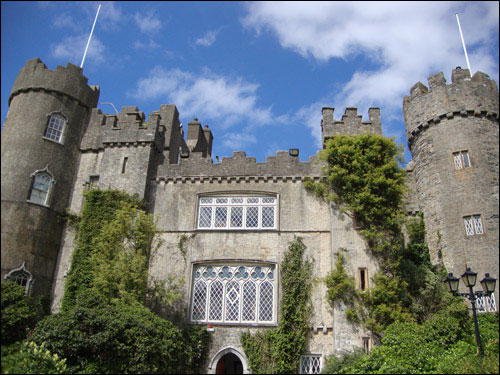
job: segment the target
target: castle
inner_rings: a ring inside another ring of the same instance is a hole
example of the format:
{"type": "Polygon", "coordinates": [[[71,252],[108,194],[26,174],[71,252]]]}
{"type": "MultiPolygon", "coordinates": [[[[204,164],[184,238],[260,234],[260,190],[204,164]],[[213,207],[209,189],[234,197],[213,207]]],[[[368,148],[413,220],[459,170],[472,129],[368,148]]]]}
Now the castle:
{"type": "MultiPolygon", "coordinates": [[[[144,199],[157,220],[158,235],[164,242],[150,267],[152,276],[165,279],[169,275],[184,276],[182,309],[190,322],[214,326],[205,369],[209,374],[224,370],[248,373],[250,369],[240,342],[240,333],[277,326],[280,295],[280,263],[291,241],[299,235],[307,247],[305,256],[313,260],[313,277],[324,278],[334,266],[337,253],[344,248],[348,272],[355,276],[359,290],[367,288],[378,267],[349,216],[341,213],[337,206],[318,200],[301,184],[305,177],[321,178],[321,165],[315,155],[307,162],[299,161],[298,150],[279,151],[261,164],[241,151],[214,164],[211,157],[213,138],[211,130],[196,119],[188,123],[186,138],[175,105],[163,105],[147,117],[136,107],[123,107],[119,114],[103,114],[97,107],[100,88],[88,85],[81,68],[71,64],[50,71],[40,59],[31,59],[20,71],[9,98],[9,111],[2,130],[1,171],[2,280],[16,280],[32,295],[51,294],[53,311],[59,308],[75,241],[74,229],[58,221],[58,215],[66,209],[79,215],[83,202],[83,192],[93,186],[123,190],[144,199]]],[[[447,84],[442,72],[429,77],[428,87],[419,82],[412,87],[403,104],[408,144],[413,157],[407,168],[411,193],[407,207],[410,215],[422,211],[426,226],[426,238],[433,263],[441,262],[458,277],[468,267],[477,272],[479,280],[487,273],[498,279],[498,160],[498,88],[486,74],[478,72],[472,77],[467,69],[453,69],[451,84],[447,84]]],[[[317,373],[327,356],[357,347],[369,349],[372,344],[370,333],[347,322],[342,304],[332,309],[325,299],[326,286],[319,282],[312,290],[313,307],[307,351],[300,360],[302,373],[317,373]]],[[[382,133],[380,109],[369,108],[369,121],[363,121],[355,108],[347,108],[340,121],[334,120],[334,108],[324,107],[321,124],[323,141],[337,134],[382,133]]],[[[497,290],[494,297],[480,300],[479,311],[496,311],[497,290]]]]}

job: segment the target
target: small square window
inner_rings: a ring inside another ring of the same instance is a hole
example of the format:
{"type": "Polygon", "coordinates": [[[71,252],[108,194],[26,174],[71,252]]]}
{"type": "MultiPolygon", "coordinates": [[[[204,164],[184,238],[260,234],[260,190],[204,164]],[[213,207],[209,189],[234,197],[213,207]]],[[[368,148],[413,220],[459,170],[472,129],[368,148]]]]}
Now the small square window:
{"type": "Polygon", "coordinates": [[[467,216],[463,217],[466,233],[467,236],[477,235],[482,234],[484,233],[484,229],[482,223],[481,216],[479,215],[474,215],[470,216],[467,216]]]}
{"type": "Polygon", "coordinates": [[[470,159],[468,151],[459,151],[461,152],[457,152],[453,153],[453,158],[455,170],[457,170],[471,167],[470,159]]]}

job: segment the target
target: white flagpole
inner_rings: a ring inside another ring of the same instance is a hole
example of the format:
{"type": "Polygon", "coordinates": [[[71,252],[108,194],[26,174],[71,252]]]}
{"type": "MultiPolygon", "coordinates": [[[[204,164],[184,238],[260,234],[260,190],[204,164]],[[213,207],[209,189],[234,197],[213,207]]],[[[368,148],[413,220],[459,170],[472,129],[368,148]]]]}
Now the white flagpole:
{"type": "Polygon", "coordinates": [[[93,32],[96,22],[99,13],[100,7],[101,9],[101,4],[99,4],[99,5],[93,25],[89,37],[85,50],[81,63],[80,68],[84,67],[83,66],[86,55],[90,42],[93,32]]]}
{"type": "Polygon", "coordinates": [[[456,13],[456,17],[459,29],[460,34],[463,47],[466,59],[467,64],[470,74],[472,74],[472,72],[470,66],[468,57],[464,40],[461,27],[460,24],[458,13],[456,13]]]}

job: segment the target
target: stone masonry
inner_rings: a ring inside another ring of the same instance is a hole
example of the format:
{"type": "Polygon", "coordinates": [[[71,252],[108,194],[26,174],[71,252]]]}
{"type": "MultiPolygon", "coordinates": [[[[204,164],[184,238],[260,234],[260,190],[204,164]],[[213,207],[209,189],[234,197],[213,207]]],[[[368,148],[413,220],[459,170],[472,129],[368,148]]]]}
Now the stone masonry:
{"type": "MultiPolygon", "coordinates": [[[[205,370],[213,374],[230,352],[238,358],[245,373],[251,372],[240,341],[241,333],[268,329],[277,325],[281,294],[280,265],[291,241],[300,235],[307,247],[305,256],[313,262],[313,278],[320,281],[332,270],[338,253],[345,254],[347,271],[360,283],[360,269],[366,274],[366,288],[378,268],[348,213],[341,213],[339,208],[313,196],[301,184],[306,177],[321,179],[322,163],[316,155],[303,163],[290,151],[279,151],[261,164],[240,150],[214,164],[211,154],[214,138],[211,129],[196,119],[188,123],[185,135],[175,105],[163,105],[147,117],[135,106],[123,107],[119,114],[103,114],[97,107],[99,87],[88,85],[81,69],[71,64],[50,71],[39,59],[32,59],[20,71],[9,100],[10,107],[2,133],[2,280],[24,271],[30,277],[29,292],[34,295],[51,293],[53,311],[58,311],[75,243],[75,234],[71,227],[60,224],[57,217],[66,209],[76,214],[81,213],[84,191],[92,187],[120,189],[143,198],[157,221],[158,236],[162,244],[150,264],[150,273],[154,278],[178,280],[183,297],[174,307],[179,316],[193,324],[214,325],[205,370]],[[229,281],[224,281],[226,290],[217,297],[216,281],[201,278],[198,270],[224,269],[243,270],[271,269],[267,279],[267,295],[261,284],[242,283],[240,292],[230,291],[229,281]],[[269,317],[243,319],[244,302],[240,303],[241,318],[233,320],[227,310],[243,297],[243,285],[258,285],[254,297],[256,315],[265,307],[269,317]],[[36,173],[45,173],[51,180],[45,205],[30,199],[36,173]],[[44,136],[53,113],[67,120],[61,139],[55,141],[44,136]],[[217,305],[210,302],[204,319],[195,317],[205,308],[199,301],[220,298],[221,319],[208,318],[217,305]],[[247,202],[245,207],[227,202],[247,202]],[[226,207],[209,202],[225,202],[226,207]],[[252,198],[260,204],[252,206],[252,198]]],[[[482,278],[485,272],[498,279],[498,91],[494,82],[478,71],[471,79],[468,70],[454,69],[451,85],[447,85],[441,72],[429,78],[429,88],[418,82],[403,104],[409,148],[414,158],[407,167],[410,191],[407,202],[408,213],[423,212],[426,224],[426,237],[433,262],[443,262],[449,271],[459,275],[469,266],[482,278]],[[483,233],[467,236],[463,218],[479,216],[483,222],[483,233]],[[470,166],[454,169],[454,153],[466,151],[470,157],[470,166]]],[[[317,281],[313,289],[311,326],[306,354],[322,361],[328,356],[372,344],[370,333],[347,322],[342,303],[331,307],[326,300],[326,284],[317,281]]],[[[324,107],[321,124],[323,142],[338,134],[382,133],[380,108],[370,108],[365,122],[354,107],[348,107],[340,120],[333,119],[334,108],[324,107]]]]}

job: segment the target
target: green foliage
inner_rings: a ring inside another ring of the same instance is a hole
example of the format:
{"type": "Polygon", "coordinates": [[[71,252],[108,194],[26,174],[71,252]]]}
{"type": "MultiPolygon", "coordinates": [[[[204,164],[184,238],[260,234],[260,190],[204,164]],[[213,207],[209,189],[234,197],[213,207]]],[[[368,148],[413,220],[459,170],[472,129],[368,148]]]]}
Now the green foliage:
{"type": "Polygon", "coordinates": [[[283,296],[281,301],[279,310],[280,318],[278,327],[254,334],[246,333],[242,334],[241,341],[253,373],[276,373],[281,374],[296,373],[298,368],[298,361],[305,348],[308,325],[311,308],[310,304],[311,278],[312,264],[308,261],[303,261],[305,246],[300,237],[290,243],[289,250],[285,253],[281,268],[281,276],[283,296]]]}
{"type": "Polygon", "coordinates": [[[354,216],[357,224],[365,230],[367,235],[382,231],[394,233],[398,231],[402,212],[400,209],[405,189],[405,171],[399,168],[399,163],[403,161],[402,147],[395,144],[392,140],[378,135],[365,134],[356,136],[340,135],[329,139],[320,155],[321,159],[327,161],[329,167],[324,172],[327,179],[316,183],[307,180],[305,186],[311,189],[317,194],[327,197],[341,206],[343,210],[350,211],[354,216]]]}
{"type": "Polygon", "coordinates": [[[2,373],[25,374],[63,374],[67,373],[66,360],[61,358],[56,354],[52,354],[49,350],[45,348],[45,344],[38,345],[33,342],[24,342],[17,353],[11,354],[4,362],[2,359],[2,373]]]}
{"type": "Polygon", "coordinates": [[[344,368],[349,367],[355,364],[364,356],[365,356],[365,352],[360,348],[355,348],[353,352],[347,352],[342,355],[338,357],[334,355],[328,358],[321,373],[328,374],[333,374],[338,373],[344,368]]]}
{"type": "Polygon", "coordinates": [[[45,343],[50,352],[66,359],[69,372],[98,373],[174,373],[196,371],[194,367],[202,356],[209,335],[196,326],[184,332],[170,322],[159,317],[143,306],[133,305],[102,303],[98,301],[93,307],[88,307],[86,302],[69,310],[47,317],[38,324],[31,338],[37,344],[45,343]],[[188,333],[188,340],[183,336],[188,333]]]}
{"type": "Polygon", "coordinates": [[[345,256],[341,253],[337,253],[337,259],[335,265],[335,269],[328,274],[325,280],[328,289],[327,292],[327,299],[333,308],[334,303],[340,301],[349,306],[353,305],[354,301],[358,299],[358,294],[356,290],[354,278],[353,276],[348,276],[345,267],[345,256]]]}
{"type": "Polygon", "coordinates": [[[395,374],[406,373],[410,374],[425,373],[498,373],[498,328],[498,314],[480,314],[479,319],[480,330],[485,349],[485,354],[483,358],[477,356],[477,348],[473,328],[473,323],[466,306],[460,298],[454,297],[447,307],[421,324],[414,322],[393,322],[384,332],[384,337],[381,345],[374,348],[368,355],[354,354],[347,354],[339,358],[329,358],[324,373],[361,374],[381,373],[395,374]]]}
{"type": "Polygon", "coordinates": [[[115,218],[116,211],[127,207],[131,209],[134,208],[138,209],[143,207],[143,203],[139,200],[123,192],[111,190],[105,191],[95,189],[84,192],[85,203],[84,203],[80,222],[78,226],[78,236],[72,259],[72,264],[67,276],[65,287],[65,291],[62,303],[62,309],[66,310],[75,304],[77,296],[81,291],[92,287],[93,275],[93,270],[91,262],[92,256],[96,249],[95,242],[104,226],[115,218]]]}
{"type": "Polygon", "coordinates": [[[25,288],[11,281],[1,282],[1,345],[7,345],[25,338],[29,329],[33,328],[36,323],[38,315],[37,306],[34,300],[25,294],[25,288]]]}

